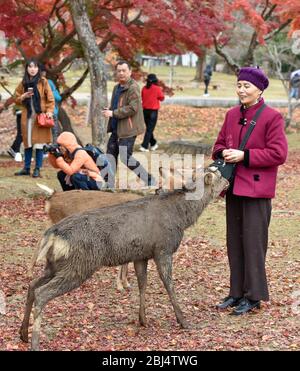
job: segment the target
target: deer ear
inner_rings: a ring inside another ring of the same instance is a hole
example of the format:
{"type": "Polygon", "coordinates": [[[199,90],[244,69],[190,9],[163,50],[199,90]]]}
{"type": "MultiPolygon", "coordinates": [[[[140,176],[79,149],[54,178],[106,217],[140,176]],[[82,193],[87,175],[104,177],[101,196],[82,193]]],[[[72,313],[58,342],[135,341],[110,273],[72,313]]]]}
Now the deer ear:
{"type": "Polygon", "coordinates": [[[208,185],[212,184],[213,176],[213,174],[211,173],[206,173],[204,177],[204,182],[207,186],[208,185]]]}

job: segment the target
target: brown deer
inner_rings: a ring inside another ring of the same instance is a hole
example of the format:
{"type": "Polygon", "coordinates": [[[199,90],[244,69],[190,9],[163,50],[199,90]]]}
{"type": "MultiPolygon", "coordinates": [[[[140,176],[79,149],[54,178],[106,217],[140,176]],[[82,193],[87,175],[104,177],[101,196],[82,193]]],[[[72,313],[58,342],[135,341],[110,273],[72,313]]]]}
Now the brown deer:
{"type": "Polygon", "coordinates": [[[20,331],[21,340],[28,342],[28,330],[30,314],[34,303],[34,319],[32,337],[32,350],[39,350],[39,344],[42,310],[49,301],[78,287],[96,271],[103,266],[115,266],[133,262],[137,276],[140,298],[139,321],[141,325],[146,326],[145,303],[145,293],[147,281],[147,264],[149,259],[154,259],[161,279],[167,291],[174,309],[177,321],[182,328],[186,328],[187,324],[176,298],[172,278],[172,257],[180,245],[185,229],[194,224],[209,202],[218,196],[228,183],[215,168],[208,168],[203,176],[197,181],[204,185],[203,195],[194,201],[187,197],[192,191],[183,190],[164,193],[160,195],[148,196],[137,200],[103,209],[95,209],[65,218],[51,227],[45,232],[40,245],[37,261],[46,258],[45,270],[42,276],[33,280],[29,286],[24,316],[20,331]]]}
{"type": "MultiPolygon", "coordinates": [[[[120,192],[98,191],[90,191],[74,190],[66,192],[56,192],[47,186],[40,184],[36,184],[51,196],[46,201],[45,209],[52,224],[54,224],[66,217],[77,213],[94,209],[98,209],[121,204],[138,199],[146,195],[141,192],[120,192]]],[[[130,286],[127,275],[128,275],[128,264],[125,264],[119,267],[116,282],[117,288],[120,292],[125,288],[129,288],[130,286]]]]}
{"type": "MultiPolygon", "coordinates": [[[[55,224],[64,218],[78,213],[94,209],[105,208],[135,200],[145,196],[145,193],[138,191],[120,191],[116,192],[106,191],[92,191],[74,190],[66,192],[56,192],[52,189],[42,184],[36,183],[42,189],[50,196],[46,201],[45,210],[52,224],[55,224]]],[[[120,291],[131,286],[128,281],[128,263],[119,266],[116,282],[117,289],[120,291]]],[[[159,187],[168,186],[168,190],[174,190],[174,168],[172,165],[169,172],[163,171],[162,167],[159,167],[159,172],[160,178],[159,187]],[[168,180],[170,184],[166,184],[168,180]]]]}

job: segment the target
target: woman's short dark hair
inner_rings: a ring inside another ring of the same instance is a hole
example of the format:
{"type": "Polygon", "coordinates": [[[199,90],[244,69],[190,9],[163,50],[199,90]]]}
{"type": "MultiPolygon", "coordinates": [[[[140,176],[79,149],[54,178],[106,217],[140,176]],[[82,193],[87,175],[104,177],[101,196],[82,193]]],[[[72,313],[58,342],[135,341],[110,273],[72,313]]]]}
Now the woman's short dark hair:
{"type": "Polygon", "coordinates": [[[115,68],[117,68],[117,66],[125,64],[128,66],[129,70],[131,70],[131,65],[129,64],[130,63],[124,60],[119,60],[116,64],[115,68]]]}

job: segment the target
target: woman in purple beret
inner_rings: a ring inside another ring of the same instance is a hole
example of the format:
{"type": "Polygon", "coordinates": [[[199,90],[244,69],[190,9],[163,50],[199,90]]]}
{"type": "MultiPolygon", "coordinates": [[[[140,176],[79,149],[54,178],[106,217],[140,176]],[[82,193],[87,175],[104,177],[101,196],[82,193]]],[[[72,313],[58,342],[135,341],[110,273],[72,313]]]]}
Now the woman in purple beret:
{"type": "Polygon", "coordinates": [[[221,309],[234,308],[231,314],[240,315],[248,312],[255,308],[260,308],[260,300],[269,301],[269,295],[265,267],[265,262],[268,243],[268,229],[271,216],[271,200],[275,195],[276,179],[278,167],[285,162],[287,155],[287,142],[284,130],[284,119],[279,112],[264,104],[263,93],[269,84],[268,78],[260,68],[246,67],[239,70],[236,92],[241,104],[228,111],[213,149],[213,159],[222,158],[229,163],[236,163],[234,178],[226,194],[227,249],[230,269],[230,293],[216,308],[221,309]],[[248,140],[244,150],[238,150],[239,146],[250,124],[258,110],[261,111],[253,131],[248,140]]]}

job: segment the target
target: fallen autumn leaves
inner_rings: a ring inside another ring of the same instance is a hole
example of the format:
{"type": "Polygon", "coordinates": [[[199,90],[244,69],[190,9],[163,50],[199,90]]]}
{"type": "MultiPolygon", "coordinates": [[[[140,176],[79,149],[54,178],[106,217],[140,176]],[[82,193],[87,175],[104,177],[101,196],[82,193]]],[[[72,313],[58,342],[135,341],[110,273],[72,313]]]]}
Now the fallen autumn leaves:
{"type": "MultiPolygon", "coordinates": [[[[300,171],[300,150],[291,152],[287,163],[280,168],[277,197],[273,203],[273,213],[267,264],[271,301],[263,304],[262,310],[242,317],[235,318],[228,316],[228,312],[218,312],[214,305],[228,293],[229,276],[224,238],[224,202],[219,201],[209,207],[196,226],[190,229],[175,257],[174,266],[174,282],[179,301],[190,326],[190,330],[181,330],[178,326],[166,293],[159,279],[153,261],[149,267],[149,279],[146,296],[148,325],[145,329],[138,325],[138,289],[132,266],[130,266],[130,281],[133,289],[119,293],[115,287],[116,268],[103,268],[79,288],[49,303],[46,307],[42,324],[41,349],[46,350],[300,350],[299,306],[300,296],[300,257],[299,252],[300,192],[298,179],[300,171]]],[[[0,314],[0,350],[28,350],[30,346],[19,341],[18,331],[21,322],[29,279],[26,275],[26,269],[41,233],[47,227],[47,218],[44,212],[44,198],[40,195],[33,198],[25,194],[10,198],[9,193],[0,202],[0,259],[1,263],[0,286],[6,297],[6,314],[0,314]]],[[[2,176],[12,176],[14,163],[8,160],[1,160],[0,165],[2,176]]],[[[6,192],[5,187],[0,185],[0,191],[6,192]]]]}

